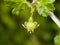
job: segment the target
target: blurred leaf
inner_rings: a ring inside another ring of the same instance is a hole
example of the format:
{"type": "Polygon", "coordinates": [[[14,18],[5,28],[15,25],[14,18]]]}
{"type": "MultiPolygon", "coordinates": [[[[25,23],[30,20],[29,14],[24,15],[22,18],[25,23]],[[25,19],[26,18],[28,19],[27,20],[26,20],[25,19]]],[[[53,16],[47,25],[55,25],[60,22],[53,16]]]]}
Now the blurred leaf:
{"type": "Polygon", "coordinates": [[[55,35],[57,36],[54,38],[54,41],[55,45],[60,45],[60,34],[59,35],[55,35]]]}
{"type": "Polygon", "coordinates": [[[2,15],[1,20],[2,18],[2,21],[8,28],[13,29],[15,28],[15,23],[10,17],[6,15],[2,15]]]}

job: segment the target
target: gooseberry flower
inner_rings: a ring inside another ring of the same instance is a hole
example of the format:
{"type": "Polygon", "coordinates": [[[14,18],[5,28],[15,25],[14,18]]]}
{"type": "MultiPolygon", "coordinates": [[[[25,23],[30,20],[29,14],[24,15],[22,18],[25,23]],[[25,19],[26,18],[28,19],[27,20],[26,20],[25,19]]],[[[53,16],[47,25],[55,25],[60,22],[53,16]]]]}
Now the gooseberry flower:
{"type": "Polygon", "coordinates": [[[31,16],[28,21],[29,22],[23,22],[25,23],[21,25],[26,29],[27,29],[27,32],[31,32],[29,33],[34,32],[34,28],[35,29],[40,25],[36,22],[34,22],[32,16],[31,16]]]}

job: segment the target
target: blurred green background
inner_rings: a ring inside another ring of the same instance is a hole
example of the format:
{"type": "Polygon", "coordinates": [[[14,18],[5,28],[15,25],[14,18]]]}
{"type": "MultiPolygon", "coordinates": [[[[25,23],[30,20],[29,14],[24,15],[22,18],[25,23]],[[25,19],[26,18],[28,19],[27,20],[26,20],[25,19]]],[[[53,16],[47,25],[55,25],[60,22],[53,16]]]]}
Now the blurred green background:
{"type": "MultiPolygon", "coordinates": [[[[35,12],[33,18],[34,16],[34,20],[38,22],[40,25],[39,27],[35,29],[35,31],[31,34],[30,35],[27,31],[22,25],[25,21],[27,21],[30,16],[30,13],[29,15],[27,10],[26,10],[22,12],[21,13],[19,16],[13,15],[11,11],[11,9],[6,6],[5,5],[3,1],[4,0],[0,0],[0,45],[55,45],[54,42],[54,38],[56,35],[57,34],[60,32],[60,28],[58,28],[58,27],[52,20],[49,16],[47,17],[43,17],[37,14],[37,12],[35,12]]],[[[60,0],[56,0],[54,4],[55,4],[55,8],[56,8],[55,12],[54,12],[56,16],[60,19],[60,0]]]]}

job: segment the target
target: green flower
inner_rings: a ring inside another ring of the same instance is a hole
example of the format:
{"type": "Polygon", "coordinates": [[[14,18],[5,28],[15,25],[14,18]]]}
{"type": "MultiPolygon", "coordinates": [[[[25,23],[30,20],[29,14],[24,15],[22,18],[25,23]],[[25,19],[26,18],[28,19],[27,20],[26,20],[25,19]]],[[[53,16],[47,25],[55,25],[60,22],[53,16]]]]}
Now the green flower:
{"type": "Polygon", "coordinates": [[[34,32],[34,28],[35,29],[40,25],[36,22],[34,22],[32,17],[30,17],[27,23],[26,21],[23,25],[23,27],[27,29],[27,31],[31,33],[32,32],[34,32]]]}

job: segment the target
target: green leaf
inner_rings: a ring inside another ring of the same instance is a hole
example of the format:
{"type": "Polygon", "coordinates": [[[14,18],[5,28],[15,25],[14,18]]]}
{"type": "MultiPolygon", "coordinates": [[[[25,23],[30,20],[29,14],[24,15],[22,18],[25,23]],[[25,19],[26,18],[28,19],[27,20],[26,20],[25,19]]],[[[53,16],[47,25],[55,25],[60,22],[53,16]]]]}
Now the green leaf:
{"type": "Polygon", "coordinates": [[[47,17],[48,16],[48,12],[44,12],[42,15],[43,17],[47,17]]]}
{"type": "Polygon", "coordinates": [[[37,8],[39,14],[41,15],[43,13],[44,9],[43,7],[39,7],[41,8],[37,8]]]}
{"type": "Polygon", "coordinates": [[[56,1],[54,0],[36,0],[38,1],[42,4],[54,3],[56,1]]]}
{"type": "Polygon", "coordinates": [[[24,3],[22,4],[20,4],[13,8],[12,10],[12,14],[15,15],[19,15],[23,12],[24,15],[27,15],[29,12],[30,11],[28,5],[24,3]]]}
{"type": "Polygon", "coordinates": [[[13,8],[17,5],[23,3],[24,3],[25,0],[4,0],[4,2],[9,8],[13,8]]]}
{"type": "Polygon", "coordinates": [[[41,2],[37,5],[37,12],[40,13],[38,14],[43,16],[46,17],[50,14],[48,14],[51,10],[53,12],[55,9],[53,2],[56,0],[37,0],[41,2]]]}
{"type": "Polygon", "coordinates": [[[54,11],[55,9],[54,4],[47,4],[46,7],[47,7],[49,11],[54,11]]]}
{"type": "Polygon", "coordinates": [[[44,6],[39,6],[41,7],[37,8],[37,10],[40,16],[41,15],[45,17],[47,17],[49,12],[47,8],[44,6]]]}
{"type": "Polygon", "coordinates": [[[16,6],[16,3],[14,2],[5,1],[6,6],[10,8],[12,8],[16,6]]]}
{"type": "Polygon", "coordinates": [[[20,2],[21,3],[25,1],[26,0],[3,0],[6,2],[12,2],[19,3],[20,2]]]}
{"type": "Polygon", "coordinates": [[[54,38],[54,41],[55,45],[60,45],[60,34],[58,35],[54,38]]]}
{"type": "Polygon", "coordinates": [[[20,4],[18,5],[12,9],[12,14],[15,15],[19,15],[20,13],[24,8],[22,8],[26,5],[22,4],[20,4]]]}

